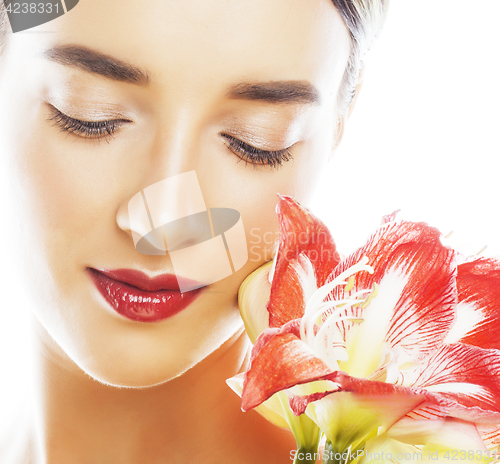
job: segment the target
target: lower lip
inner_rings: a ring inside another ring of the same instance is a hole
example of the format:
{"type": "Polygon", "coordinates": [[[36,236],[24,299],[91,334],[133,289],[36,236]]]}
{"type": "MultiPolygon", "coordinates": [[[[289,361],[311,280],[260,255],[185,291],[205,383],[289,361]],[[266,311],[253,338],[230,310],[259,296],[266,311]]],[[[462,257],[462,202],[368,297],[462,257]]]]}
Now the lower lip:
{"type": "Polygon", "coordinates": [[[114,310],[121,315],[133,321],[146,322],[157,322],[170,317],[180,312],[196,299],[203,289],[201,288],[182,293],[176,290],[145,291],[120,281],[111,278],[94,269],[88,269],[88,270],[93,281],[100,293],[114,310]]]}

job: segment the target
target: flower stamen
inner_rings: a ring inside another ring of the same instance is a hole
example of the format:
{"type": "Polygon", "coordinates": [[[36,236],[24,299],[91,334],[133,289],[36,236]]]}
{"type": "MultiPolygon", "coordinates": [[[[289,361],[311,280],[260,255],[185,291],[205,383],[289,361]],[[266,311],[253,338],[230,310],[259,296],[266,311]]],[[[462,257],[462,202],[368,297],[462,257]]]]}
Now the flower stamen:
{"type": "Polygon", "coordinates": [[[305,312],[300,325],[300,333],[301,339],[317,352],[324,361],[333,369],[338,369],[338,360],[347,361],[348,357],[345,344],[340,331],[340,327],[334,328],[333,326],[345,321],[355,324],[361,324],[365,318],[352,314],[348,314],[349,309],[356,307],[366,308],[377,294],[377,287],[375,283],[371,289],[359,290],[345,299],[324,301],[336,286],[344,285],[344,293],[351,292],[355,284],[354,274],[363,271],[374,273],[373,268],[367,264],[369,259],[364,255],[359,262],[346,270],[330,282],[317,289],[306,304],[305,312]]]}
{"type": "Polygon", "coordinates": [[[377,296],[378,294],[378,285],[375,283],[373,283],[373,286],[371,292],[368,296],[365,301],[361,306],[362,309],[364,309],[370,304],[371,300],[377,296]]]}

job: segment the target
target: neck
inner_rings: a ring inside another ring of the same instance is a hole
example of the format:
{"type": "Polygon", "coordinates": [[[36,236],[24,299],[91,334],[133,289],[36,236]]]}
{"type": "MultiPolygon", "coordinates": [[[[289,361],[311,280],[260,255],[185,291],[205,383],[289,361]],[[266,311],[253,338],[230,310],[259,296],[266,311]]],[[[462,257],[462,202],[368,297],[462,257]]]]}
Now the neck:
{"type": "Polygon", "coordinates": [[[35,349],[35,372],[33,382],[34,444],[35,464],[110,462],[118,464],[173,462],[231,463],[236,462],[288,462],[294,443],[290,434],[268,423],[255,412],[242,413],[240,409],[240,400],[225,383],[225,379],[245,370],[248,364],[249,344],[242,328],[209,357],[179,377],[154,387],[136,389],[118,388],[102,384],[88,376],[67,356],[38,322],[34,319],[35,349]]]}

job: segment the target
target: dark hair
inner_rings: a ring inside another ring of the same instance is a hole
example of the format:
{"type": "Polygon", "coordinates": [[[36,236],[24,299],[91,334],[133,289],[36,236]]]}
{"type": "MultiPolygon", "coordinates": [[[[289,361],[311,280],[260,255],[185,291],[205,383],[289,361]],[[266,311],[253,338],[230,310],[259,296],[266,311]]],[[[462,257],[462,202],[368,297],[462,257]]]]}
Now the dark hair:
{"type": "MultiPolygon", "coordinates": [[[[382,27],[386,16],[389,0],[332,0],[348,29],[351,37],[351,52],[339,94],[338,107],[341,115],[346,112],[354,97],[359,75],[363,66],[363,57],[378,34],[382,27]]],[[[4,0],[0,0],[0,56],[4,50],[7,40],[9,25],[4,0]]]]}
{"type": "Polygon", "coordinates": [[[351,39],[351,52],[340,89],[338,102],[339,110],[339,114],[342,115],[346,113],[354,97],[359,76],[363,68],[363,59],[373,42],[380,32],[385,21],[389,4],[389,0],[332,0],[350,33],[351,39]]]}

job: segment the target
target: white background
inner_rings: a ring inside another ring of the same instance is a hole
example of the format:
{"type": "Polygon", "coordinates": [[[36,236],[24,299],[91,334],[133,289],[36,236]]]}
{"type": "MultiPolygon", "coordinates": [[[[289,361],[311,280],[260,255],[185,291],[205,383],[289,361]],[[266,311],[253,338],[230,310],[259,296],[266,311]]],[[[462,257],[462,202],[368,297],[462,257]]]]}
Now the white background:
{"type": "MultiPolygon", "coordinates": [[[[500,0],[393,0],[386,27],[369,58],[364,87],[347,127],[344,139],[321,186],[314,211],[330,225],[341,251],[345,253],[360,245],[379,223],[382,216],[400,208],[404,218],[425,221],[440,228],[445,234],[454,229],[456,242],[472,253],[488,244],[487,254],[500,253],[499,185],[500,69],[500,0]]],[[[22,380],[27,366],[26,354],[27,340],[21,328],[26,323],[22,296],[12,297],[8,268],[3,265],[0,290],[2,309],[0,329],[0,415],[5,414],[5,408],[14,408],[13,396],[17,395],[16,383],[22,380]]],[[[7,262],[8,244],[2,243],[3,263],[7,262]]]]}
{"type": "Polygon", "coordinates": [[[381,216],[401,208],[400,218],[426,222],[439,228],[445,235],[454,230],[453,245],[468,254],[475,254],[485,245],[489,245],[484,254],[500,254],[500,210],[497,204],[500,196],[500,0],[392,0],[385,28],[369,54],[363,89],[346,128],[345,136],[319,191],[315,210],[331,228],[341,252],[346,253],[362,245],[366,238],[380,222],[381,216]]]}

